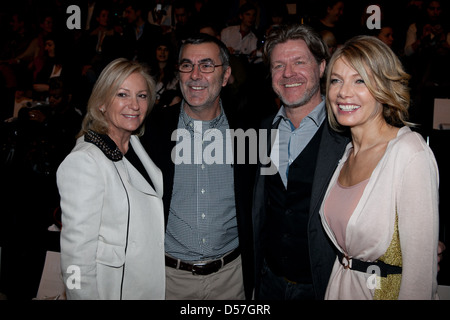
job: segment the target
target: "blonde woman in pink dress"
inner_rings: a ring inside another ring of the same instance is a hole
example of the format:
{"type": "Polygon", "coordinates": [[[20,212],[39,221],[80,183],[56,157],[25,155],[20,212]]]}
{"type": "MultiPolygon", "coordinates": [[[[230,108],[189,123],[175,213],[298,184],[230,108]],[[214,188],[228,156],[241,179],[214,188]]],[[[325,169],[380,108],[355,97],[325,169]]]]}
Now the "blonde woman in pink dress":
{"type": "Polygon", "coordinates": [[[329,184],[321,209],[322,224],[339,253],[333,267],[325,299],[437,299],[438,206],[438,168],[433,153],[419,134],[412,131],[407,120],[409,103],[408,76],[394,53],[383,43],[374,37],[359,36],[350,40],[335,53],[329,64],[327,74],[327,106],[329,123],[336,130],[349,130],[352,138],[329,184]]]}

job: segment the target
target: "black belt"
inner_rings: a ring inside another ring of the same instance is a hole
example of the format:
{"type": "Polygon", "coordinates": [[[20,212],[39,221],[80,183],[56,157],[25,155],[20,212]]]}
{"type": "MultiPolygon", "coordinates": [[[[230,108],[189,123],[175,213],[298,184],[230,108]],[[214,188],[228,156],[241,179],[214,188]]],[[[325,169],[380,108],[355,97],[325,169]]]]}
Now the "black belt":
{"type": "Polygon", "coordinates": [[[387,264],[381,261],[369,262],[358,260],[359,259],[350,258],[342,253],[338,251],[338,257],[340,262],[344,267],[345,269],[349,269],[357,271],[371,274],[375,273],[382,277],[386,277],[390,274],[402,274],[402,267],[393,265],[387,264]],[[373,267],[379,267],[377,269],[373,267]],[[380,274],[377,273],[378,270],[380,274]]]}
{"type": "Polygon", "coordinates": [[[237,258],[240,254],[239,247],[231,252],[225,255],[220,259],[210,261],[194,263],[188,262],[173,258],[167,255],[165,257],[165,265],[169,267],[177,269],[191,272],[195,275],[208,275],[216,272],[220,270],[224,266],[237,258]]]}

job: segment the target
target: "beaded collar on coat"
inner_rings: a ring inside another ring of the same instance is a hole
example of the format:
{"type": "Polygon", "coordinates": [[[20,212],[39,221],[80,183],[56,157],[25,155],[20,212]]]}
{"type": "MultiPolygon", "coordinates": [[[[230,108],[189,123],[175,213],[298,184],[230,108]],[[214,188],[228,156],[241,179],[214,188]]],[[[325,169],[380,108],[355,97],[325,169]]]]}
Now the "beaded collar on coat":
{"type": "Polygon", "coordinates": [[[97,146],[105,155],[109,159],[114,162],[120,161],[123,157],[122,153],[114,142],[108,135],[100,134],[90,130],[84,135],[84,140],[97,146]]]}

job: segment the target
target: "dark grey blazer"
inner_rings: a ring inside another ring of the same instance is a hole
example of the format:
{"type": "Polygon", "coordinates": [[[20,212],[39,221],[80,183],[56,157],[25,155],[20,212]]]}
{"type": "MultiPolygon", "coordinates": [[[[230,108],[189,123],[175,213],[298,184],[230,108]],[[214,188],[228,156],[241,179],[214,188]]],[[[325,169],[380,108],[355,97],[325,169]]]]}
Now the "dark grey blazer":
{"type": "MultiPolygon", "coordinates": [[[[329,182],[342,155],[349,140],[349,138],[337,133],[330,128],[327,119],[320,129],[323,130],[320,144],[312,190],[310,208],[310,214],[308,226],[308,234],[309,250],[314,290],[317,299],[323,299],[331,271],[336,255],[334,247],[323,230],[319,214],[319,209],[329,182]]],[[[255,278],[256,294],[259,290],[260,277],[263,264],[262,232],[264,224],[266,211],[266,202],[268,198],[265,193],[265,176],[260,174],[261,164],[259,164],[256,175],[253,200],[253,226],[255,261],[255,278]]],[[[278,123],[272,124],[274,115],[262,121],[262,129],[277,129],[278,123]]]]}

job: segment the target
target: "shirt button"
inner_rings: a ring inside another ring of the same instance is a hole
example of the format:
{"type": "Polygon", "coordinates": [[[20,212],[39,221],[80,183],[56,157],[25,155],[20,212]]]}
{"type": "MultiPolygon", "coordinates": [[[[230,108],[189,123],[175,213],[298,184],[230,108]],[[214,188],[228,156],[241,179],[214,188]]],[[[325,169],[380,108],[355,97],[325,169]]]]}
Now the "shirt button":
{"type": "Polygon", "coordinates": [[[202,213],[201,215],[202,219],[205,219],[206,216],[205,213],[202,213]]]}
{"type": "Polygon", "coordinates": [[[205,165],[203,163],[201,166],[202,171],[203,170],[205,169],[205,165]]]}
{"type": "Polygon", "coordinates": [[[202,195],[203,194],[207,191],[206,190],[202,188],[201,191],[202,195]]]}

